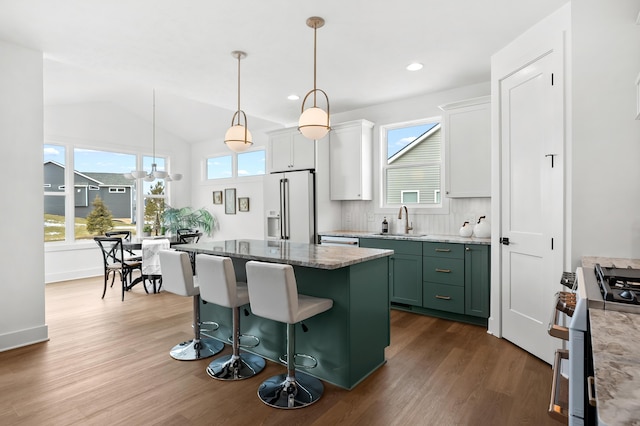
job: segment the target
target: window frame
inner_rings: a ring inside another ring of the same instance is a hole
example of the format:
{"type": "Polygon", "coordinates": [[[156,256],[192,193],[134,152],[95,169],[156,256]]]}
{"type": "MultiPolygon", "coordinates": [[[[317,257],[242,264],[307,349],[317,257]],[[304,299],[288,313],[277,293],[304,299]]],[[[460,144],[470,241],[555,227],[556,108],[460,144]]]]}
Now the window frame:
{"type": "Polygon", "coordinates": [[[426,214],[448,214],[450,210],[449,207],[449,198],[440,196],[440,202],[437,204],[425,204],[411,203],[407,204],[399,203],[387,203],[386,197],[387,187],[387,170],[399,169],[405,167],[417,167],[438,164],[440,167],[440,187],[437,191],[441,194],[444,194],[445,182],[445,137],[440,137],[440,159],[439,163],[423,163],[417,162],[400,166],[388,165],[388,146],[387,135],[389,131],[409,127],[418,126],[423,124],[436,123],[440,123],[440,131],[443,132],[443,116],[433,116],[424,118],[386,124],[379,126],[379,168],[380,172],[378,181],[379,185],[379,207],[382,212],[394,212],[403,205],[419,213],[426,214]]]}
{"type": "MultiPolygon", "coordinates": [[[[47,146],[56,146],[65,150],[64,177],[64,184],[60,186],[62,190],[55,192],[47,190],[46,183],[42,193],[46,197],[64,197],[65,213],[65,239],[56,241],[44,242],[46,250],[56,250],[55,247],[62,247],[66,245],[72,245],[80,247],[94,245],[93,241],[75,238],[75,204],[74,199],[75,185],[67,185],[68,181],[74,182],[75,160],[75,150],[88,150],[130,155],[135,156],[135,169],[151,169],[143,167],[144,159],[152,156],[141,147],[137,147],[132,150],[121,149],[121,147],[114,148],[94,145],[89,143],[82,143],[64,142],[48,137],[43,143],[43,148],[47,146]]],[[[142,229],[144,225],[144,197],[164,198],[166,205],[171,205],[171,186],[164,183],[164,195],[144,195],[143,182],[140,178],[133,181],[131,197],[135,196],[132,206],[135,212],[135,225],[137,234],[142,236],[142,229]]],[[[163,160],[165,166],[171,162],[171,157],[167,155],[155,155],[156,160],[163,160]]],[[[160,171],[164,167],[159,167],[160,171]]]]}
{"type": "Polygon", "coordinates": [[[267,174],[267,152],[265,147],[262,146],[238,153],[234,152],[216,153],[208,156],[204,159],[203,170],[203,181],[211,183],[221,181],[227,179],[252,179],[259,178],[267,174]],[[259,152],[261,151],[264,156],[264,170],[262,174],[239,175],[239,156],[245,154],[259,152]],[[231,175],[226,177],[209,178],[209,162],[210,160],[225,157],[231,157],[231,175]]]}

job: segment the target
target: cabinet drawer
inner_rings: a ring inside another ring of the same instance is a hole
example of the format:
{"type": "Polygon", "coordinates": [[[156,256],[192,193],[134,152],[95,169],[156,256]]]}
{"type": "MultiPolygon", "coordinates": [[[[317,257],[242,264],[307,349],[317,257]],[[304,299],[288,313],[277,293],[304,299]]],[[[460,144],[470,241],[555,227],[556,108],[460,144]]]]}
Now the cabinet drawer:
{"type": "Polygon", "coordinates": [[[433,282],[464,287],[465,276],[464,271],[464,259],[452,259],[432,257],[423,257],[423,280],[433,282]]]}
{"type": "Polygon", "coordinates": [[[427,308],[464,314],[464,287],[454,286],[429,282],[423,282],[423,306],[427,308]]]}
{"type": "Polygon", "coordinates": [[[386,239],[364,238],[360,238],[359,243],[360,247],[389,249],[394,250],[394,253],[401,254],[422,255],[422,242],[386,239]]]}
{"type": "Polygon", "coordinates": [[[423,245],[423,255],[426,256],[448,258],[453,258],[464,259],[464,244],[446,243],[424,242],[423,245]]]}

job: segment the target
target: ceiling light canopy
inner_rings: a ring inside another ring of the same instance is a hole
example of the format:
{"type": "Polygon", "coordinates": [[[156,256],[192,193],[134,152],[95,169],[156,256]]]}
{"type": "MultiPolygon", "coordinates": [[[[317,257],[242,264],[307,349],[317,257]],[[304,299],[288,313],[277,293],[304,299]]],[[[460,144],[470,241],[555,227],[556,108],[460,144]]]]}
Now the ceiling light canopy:
{"type": "Polygon", "coordinates": [[[415,71],[419,70],[423,68],[423,65],[424,64],[415,62],[410,64],[405,68],[410,71],[415,71]]]}
{"type": "Polygon", "coordinates": [[[303,100],[298,128],[303,135],[309,139],[318,140],[325,136],[330,131],[330,123],[329,100],[327,95],[323,90],[316,88],[316,64],[317,48],[316,35],[317,29],[323,27],[325,22],[323,18],[319,17],[309,17],[306,22],[308,26],[314,29],[314,76],[313,89],[306,94],[303,100]],[[326,111],[317,106],[317,94],[322,93],[326,101],[326,111]],[[313,106],[305,110],[305,104],[310,95],[313,95],[313,106]]]}
{"type": "Polygon", "coordinates": [[[231,127],[226,131],[224,141],[229,149],[235,152],[242,152],[247,150],[253,144],[252,140],[252,136],[247,127],[247,121],[246,114],[240,109],[240,61],[247,56],[245,52],[239,51],[231,52],[232,56],[236,57],[238,61],[238,107],[232,118],[231,127]],[[240,122],[243,117],[244,125],[240,122]]]}
{"type": "Polygon", "coordinates": [[[148,174],[145,170],[135,170],[130,173],[125,173],[124,177],[128,179],[142,179],[149,182],[152,182],[156,179],[163,179],[167,182],[174,181],[178,181],[182,179],[182,174],[170,174],[166,171],[157,169],[155,150],[155,109],[156,101],[155,88],[153,91],[153,108],[152,121],[153,135],[152,139],[153,143],[153,161],[151,170],[148,174]]]}

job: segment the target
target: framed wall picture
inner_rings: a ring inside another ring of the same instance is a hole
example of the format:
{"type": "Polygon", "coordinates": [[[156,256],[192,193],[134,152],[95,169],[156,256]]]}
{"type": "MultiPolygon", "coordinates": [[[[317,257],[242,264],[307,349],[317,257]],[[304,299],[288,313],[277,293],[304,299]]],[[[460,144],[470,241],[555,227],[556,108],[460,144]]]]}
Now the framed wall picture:
{"type": "Polygon", "coordinates": [[[213,191],[213,204],[223,204],[222,191],[213,191]]]}
{"type": "Polygon", "coordinates": [[[249,210],[249,197],[239,197],[238,200],[238,210],[241,212],[248,212],[249,210]]]}
{"type": "Polygon", "coordinates": [[[225,214],[236,214],[236,189],[234,188],[229,188],[225,189],[225,214]]]}

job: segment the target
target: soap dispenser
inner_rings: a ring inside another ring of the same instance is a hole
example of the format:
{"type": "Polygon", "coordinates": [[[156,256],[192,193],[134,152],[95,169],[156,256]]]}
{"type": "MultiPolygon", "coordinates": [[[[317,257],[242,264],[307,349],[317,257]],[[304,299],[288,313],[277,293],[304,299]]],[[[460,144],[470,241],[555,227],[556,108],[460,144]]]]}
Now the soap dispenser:
{"type": "Polygon", "coordinates": [[[380,231],[384,234],[388,233],[388,222],[385,216],[382,223],[382,231],[380,231]]]}

